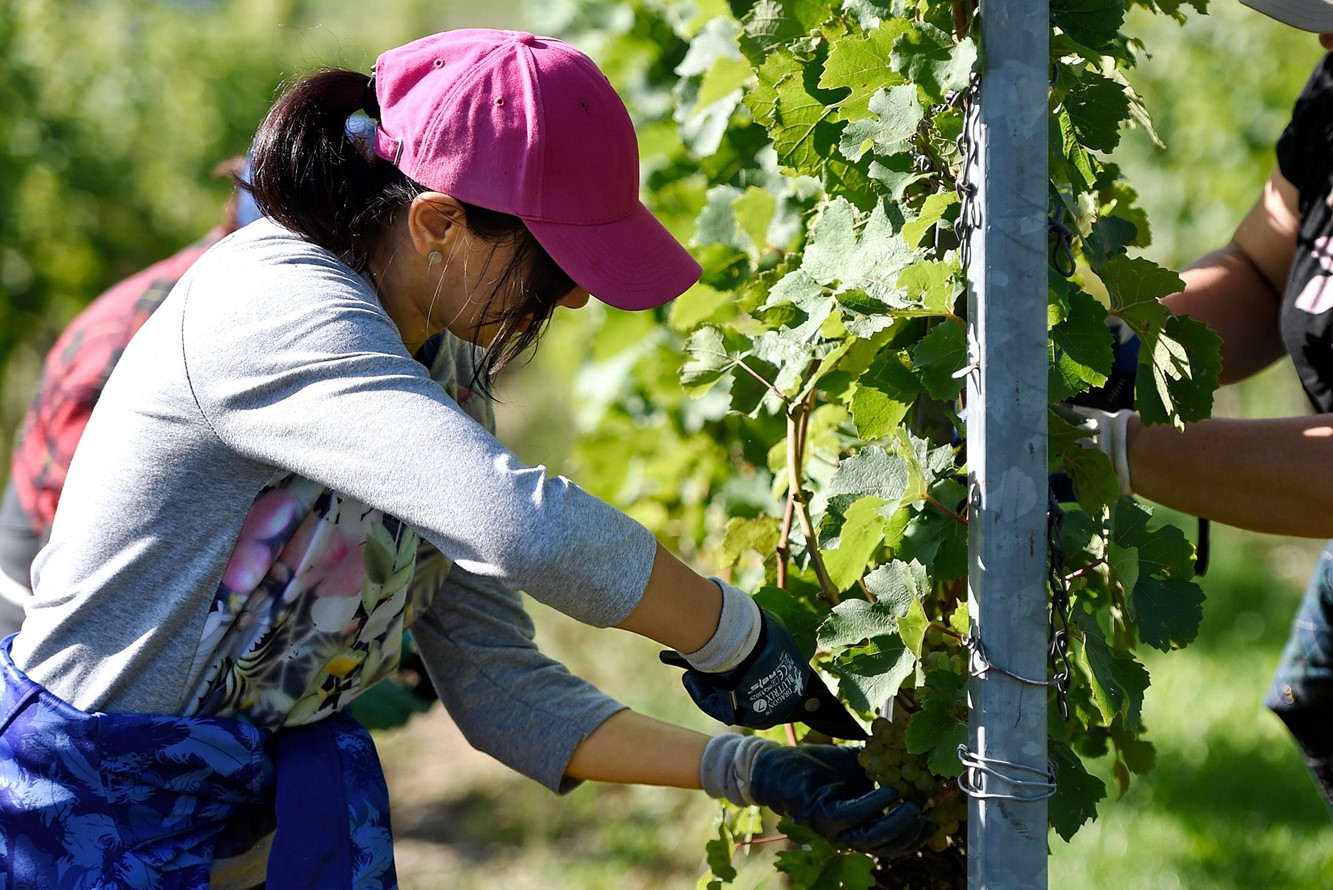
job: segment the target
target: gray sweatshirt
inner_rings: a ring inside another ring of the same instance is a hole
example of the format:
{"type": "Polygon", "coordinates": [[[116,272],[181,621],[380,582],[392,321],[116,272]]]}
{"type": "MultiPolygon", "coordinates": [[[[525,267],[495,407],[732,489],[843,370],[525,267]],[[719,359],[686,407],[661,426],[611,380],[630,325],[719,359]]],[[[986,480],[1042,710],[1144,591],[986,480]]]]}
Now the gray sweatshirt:
{"type": "Polygon", "coordinates": [[[641,598],[655,555],[656,541],[641,525],[562,478],[523,464],[456,404],[409,353],[367,281],[331,254],[263,220],[227,238],[199,260],[131,343],[108,382],[71,465],[50,541],[33,566],[34,598],[12,652],[17,665],[49,690],[83,710],[181,714],[204,623],[251,503],[274,476],[290,471],[401,519],[454,563],[441,591],[412,630],[442,698],[473,744],[551,787],[561,787],[564,766],[574,745],[620,706],[536,651],[516,589],[591,625],[606,626],[621,622],[641,598]]]}

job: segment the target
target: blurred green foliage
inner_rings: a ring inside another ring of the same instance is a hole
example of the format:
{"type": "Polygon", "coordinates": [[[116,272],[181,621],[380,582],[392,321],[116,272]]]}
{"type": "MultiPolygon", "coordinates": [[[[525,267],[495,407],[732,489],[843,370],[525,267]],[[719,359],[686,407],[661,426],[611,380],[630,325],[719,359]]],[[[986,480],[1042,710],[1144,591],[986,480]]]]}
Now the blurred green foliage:
{"type": "Polygon", "coordinates": [[[1173,269],[1228,241],[1242,214],[1255,199],[1274,161],[1274,144],[1288,121],[1293,101],[1323,52],[1315,35],[1295,30],[1246,8],[1234,0],[1214,0],[1207,15],[1189,14],[1184,23],[1133,8],[1124,30],[1140,40],[1147,55],[1129,77],[1150,112],[1164,147],[1156,146],[1145,129],[1127,131],[1115,157],[1137,190],[1152,227],[1151,257],[1173,269]]]}
{"type": "Polygon", "coordinates": [[[7,455],[10,436],[28,399],[42,356],[64,324],[105,287],[198,238],[219,219],[231,185],[211,172],[222,161],[242,153],[282,82],[324,65],[369,71],[380,51],[436,31],[459,26],[516,26],[516,3],[504,0],[482,7],[461,1],[385,0],[369,5],[334,0],[6,0],[0,7],[0,193],[0,447],[7,455]]]}

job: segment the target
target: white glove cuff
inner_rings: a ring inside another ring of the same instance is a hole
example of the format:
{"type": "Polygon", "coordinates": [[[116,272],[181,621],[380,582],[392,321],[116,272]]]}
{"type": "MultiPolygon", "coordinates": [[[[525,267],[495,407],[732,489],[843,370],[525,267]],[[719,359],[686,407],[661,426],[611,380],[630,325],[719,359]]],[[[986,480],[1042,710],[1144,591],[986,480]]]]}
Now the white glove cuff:
{"type": "Polygon", "coordinates": [[[775,742],[756,736],[733,733],[725,733],[713,737],[706,745],[700,767],[701,783],[705,792],[711,797],[727,800],[739,806],[748,806],[754,803],[750,795],[751,775],[756,758],[764,751],[779,745],[775,742]]]}
{"type": "Polygon", "coordinates": [[[714,634],[704,646],[692,653],[680,653],[695,670],[708,673],[721,673],[734,669],[753,651],[757,643],[762,625],[762,613],[752,597],[741,589],[715,578],[710,578],[722,590],[722,607],[718,625],[714,634]]]}
{"type": "Polygon", "coordinates": [[[1123,409],[1109,415],[1101,432],[1101,438],[1103,449],[1111,459],[1122,495],[1128,496],[1133,495],[1127,451],[1127,429],[1130,418],[1135,414],[1131,409],[1123,409]]]}

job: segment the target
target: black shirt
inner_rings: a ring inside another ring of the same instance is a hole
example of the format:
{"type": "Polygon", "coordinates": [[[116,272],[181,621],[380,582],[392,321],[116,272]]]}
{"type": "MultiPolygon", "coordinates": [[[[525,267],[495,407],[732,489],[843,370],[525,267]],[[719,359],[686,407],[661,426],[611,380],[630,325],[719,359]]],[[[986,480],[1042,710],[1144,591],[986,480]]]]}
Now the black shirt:
{"type": "Polygon", "coordinates": [[[1281,301],[1280,321],[1281,336],[1311,403],[1318,412],[1333,412],[1333,209],[1329,205],[1333,195],[1333,52],[1320,61],[1295,104],[1292,119],[1276,145],[1279,172],[1298,189],[1301,224],[1289,279],[1281,301]]]}

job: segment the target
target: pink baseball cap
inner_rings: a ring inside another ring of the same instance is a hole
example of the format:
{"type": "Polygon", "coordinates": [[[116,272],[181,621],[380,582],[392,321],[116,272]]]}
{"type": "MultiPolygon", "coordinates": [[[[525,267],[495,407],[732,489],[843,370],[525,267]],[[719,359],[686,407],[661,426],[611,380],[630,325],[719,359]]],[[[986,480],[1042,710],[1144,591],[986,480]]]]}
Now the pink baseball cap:
{"type": "Polygon", "coordinates": [[[458,29],[427,37],[381,54],[375,65],[375,91],[381,114],[374,141],[376,153],[423,186],[472,204],[520,217],[547,252],[576,283],[607,304],[631,311],[659,306],[680,295],[700,278],[702,268],[640,201],[637,137],[625,106],[604,75],[584,53],[557,39],[520,32],[485,29],[458,29]]]}

